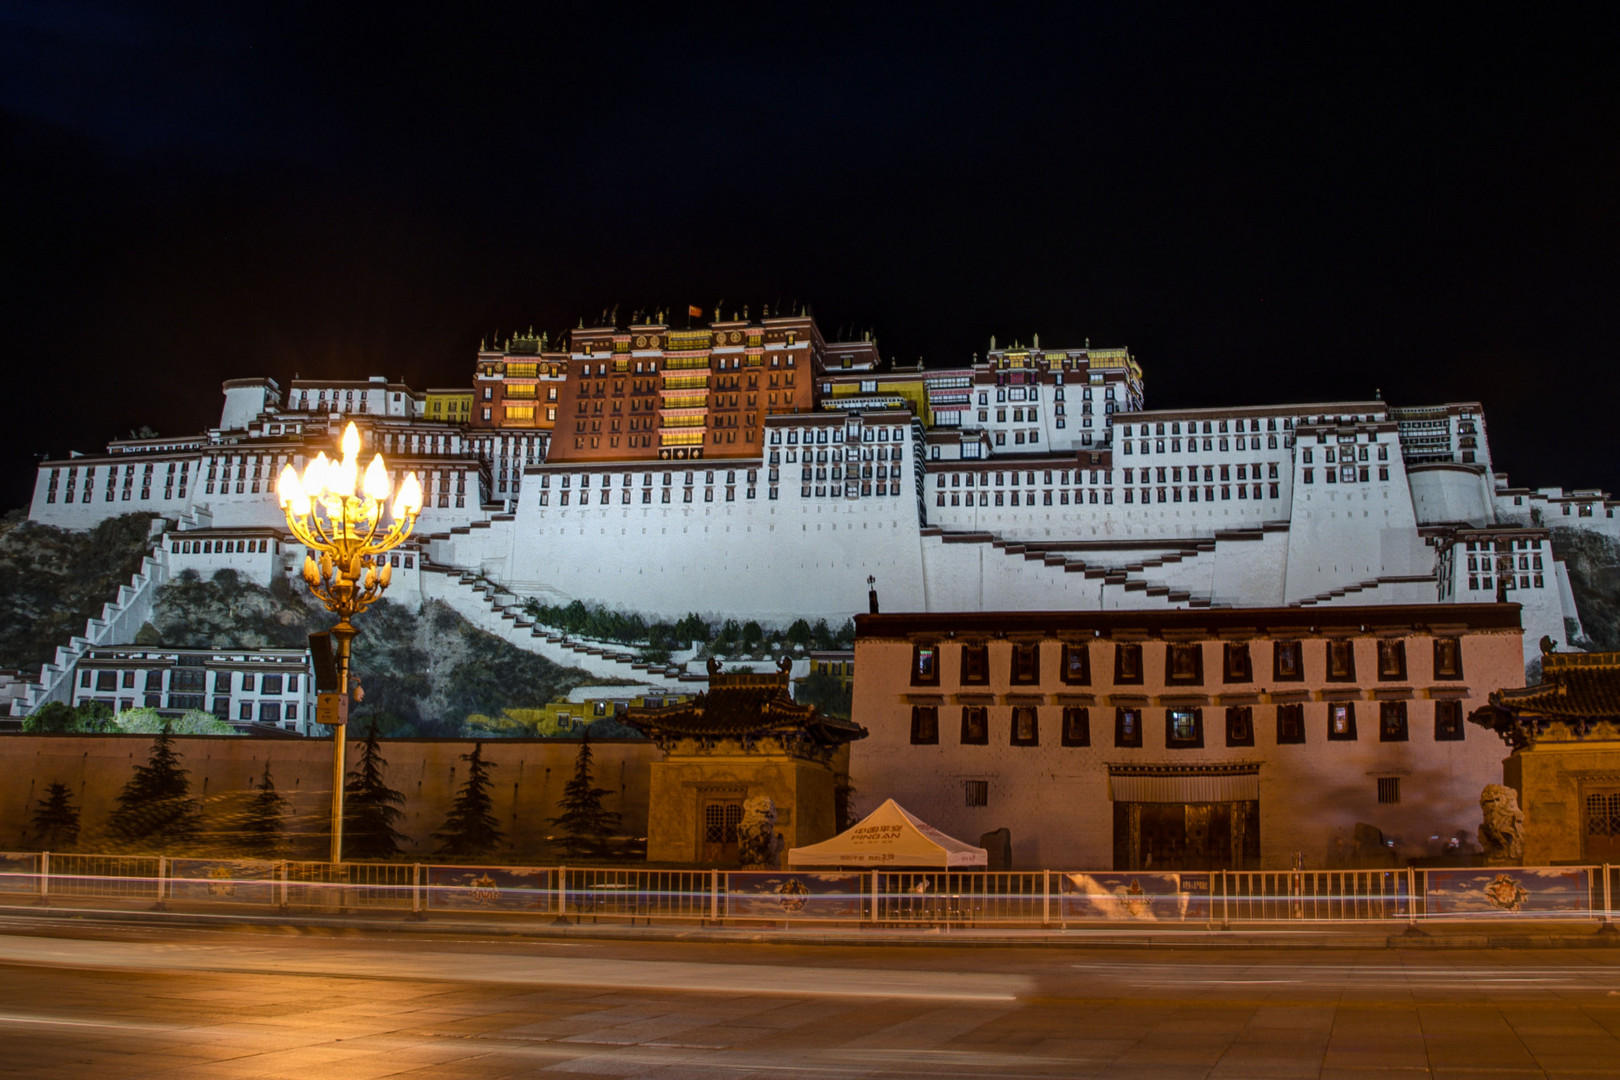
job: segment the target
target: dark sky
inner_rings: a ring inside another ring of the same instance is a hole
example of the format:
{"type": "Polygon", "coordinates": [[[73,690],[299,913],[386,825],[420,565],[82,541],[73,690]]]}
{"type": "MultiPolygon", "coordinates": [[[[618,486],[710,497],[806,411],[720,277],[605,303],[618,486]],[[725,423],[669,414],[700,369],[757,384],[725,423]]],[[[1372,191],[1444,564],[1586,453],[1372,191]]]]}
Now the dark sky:
{"type": "Polygon", "coordinates": [[[605,309],[810,303],[825,331],[872,328],[889,356],[956,365],[998,337],[1130,346],[1146,368],[1149,407],[1368,398],[1378,389],[1396,405],[1481,399],[1498,463],[1519,483],[1620,488],[1613,448],[1620,285],[1620,20],[1613,5],[1227,5],[1088,5],[1064,20],[1003,5],[833,4],[641,9],[600,5],[172,5],[104,0],[0,1],[0,343],[14,395],[0,478],[3,505],[26,499],[34,454],[89,450],[141,423],[168,433],[196,431],[217,418],[222,377],[390,375],[418,386],[467,384],[479,338],[529,327],[557,332],[605,309]]]}

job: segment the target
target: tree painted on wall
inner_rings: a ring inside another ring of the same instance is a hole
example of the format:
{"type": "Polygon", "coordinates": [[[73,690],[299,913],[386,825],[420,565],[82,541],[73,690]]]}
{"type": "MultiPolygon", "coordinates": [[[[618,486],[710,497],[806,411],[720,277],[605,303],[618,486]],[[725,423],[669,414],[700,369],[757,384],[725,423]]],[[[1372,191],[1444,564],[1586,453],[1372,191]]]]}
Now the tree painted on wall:
{"type": "Polygon", "coordinates": [[[400,807],[406,802],[402,793],[387,786],[384,776],[388,764],[381,754],[377,724],[373,723],[368,729],[357,768],[346,775],[345,788],[343,853],[345,859],[386,859],[400,854],[400,843],[410,839],[394,827],[404,817],[400,807]]]}
{"type": "Polygon", "coordinates": [[[271,770],[271,764],[267,760],[261,779],[253,787],[254,794],[249,803],[243,819],[241,845],[247,852],[262,857],[271,857],[280,853],[285,840],[285,818],[288,807],[287,801],[276,789],[271,770]]]}
{"type": "Polygon", "coordinates": [[[43,798],[38,803],[32,819],[37,848],[48,851],[63,851],[71,849],[76,843],[80,828],[80,810],[73,804],[70,790],[66,784],[57,781],[50,784],[43,798]]]}
{"type": "Polygon", "coordinates": [[[181,764],[182,758],[174,746],[172,733],[166,726],[154,741],[147,764],[136,767],[134,775],[122,790],[108,825],[108,834],[115,841],[129,848],[166,851],[193,841],[200,829],[200,812],[190,794],[189,773],[181,764]]]}
{"type": "Polygon", "coordinates": [[[619,825],[619,814],[603,809],[602,800],[612,792],[593,786],[592,755],[588,728],[582,738],[575,765],[574,775],[565,786],[561,805],[563,812],[559,817],[548,820],[564,834],[557,840],[568,858],[603,857],[612,854],[612,838],[619,825]]]}
{"type": "Polygon", "coordinates": [[[488,853],[505,838],[492,809],[489,769],[496,765],[482,761],[481,743],[475,743],[473,753],[460,755],[468,764],[467,778],[451,807],[443,827],[432,835],[439,840],[437,854],[458,857],[473,857],[488,853]]]}

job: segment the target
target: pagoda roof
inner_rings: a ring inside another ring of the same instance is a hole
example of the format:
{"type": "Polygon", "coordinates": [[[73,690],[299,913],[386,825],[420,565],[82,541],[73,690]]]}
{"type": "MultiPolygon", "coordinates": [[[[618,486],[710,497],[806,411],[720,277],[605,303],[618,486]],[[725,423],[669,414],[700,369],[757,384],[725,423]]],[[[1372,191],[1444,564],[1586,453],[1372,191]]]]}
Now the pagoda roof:
{"type": "Polygon", "coordinates": [[[747,746],[763,738],[779,738],[787,746],[806,746],[821,754],[868,735],[865,727],[844,719],[822,715],[815,707],[794,702],[788,690],[789,674],[785,671],[766,673],[710,673],[709,689],[687,701],[654,708],[631,706],[624,715],[623,722],[644,732],[664,749],[677,740],[690,739],[712,745],[723,739],[737,740],[747,746]]]}
{"type": "Polygon", "coordinates": [[[1598,721],[1620,722],[1620,652],[1586,653],[1543,652],[1542,682],[1531,686],[1492,691],[1488,705],[1471,715],[1471,721],[1493,729],[1516,750],[1534,743],[1535,737],[1554,724],[1566,725],[1578,736],[1585,736],[1598,721]]]}

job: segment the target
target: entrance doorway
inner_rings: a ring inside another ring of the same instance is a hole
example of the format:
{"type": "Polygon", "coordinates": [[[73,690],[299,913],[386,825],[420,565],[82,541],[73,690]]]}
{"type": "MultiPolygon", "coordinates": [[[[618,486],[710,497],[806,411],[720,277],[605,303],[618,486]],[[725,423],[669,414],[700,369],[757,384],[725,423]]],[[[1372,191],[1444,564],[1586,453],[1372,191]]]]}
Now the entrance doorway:
{"type": "Polygon", "coordinates": [[[1588,861],[1603,863],[1620,862],[1620,788],[1587,789],[1584,795],[1584,820],[1582,858],[1588,861]]]}
{"type": "Polygon", "coordinates": [[[1114,802],[1114,869],[1129,871],[1209,871],[1254,868],[1260,861],[1258,800],[1207,802],[1114,802]]]}
{"type": "Polygon", "coordinates": [[[700,804],[700,842],[699,861],[706,864],[737,864],[739,860],[739,831],[743,813],[742,798],[711,798],[700,804]]]}

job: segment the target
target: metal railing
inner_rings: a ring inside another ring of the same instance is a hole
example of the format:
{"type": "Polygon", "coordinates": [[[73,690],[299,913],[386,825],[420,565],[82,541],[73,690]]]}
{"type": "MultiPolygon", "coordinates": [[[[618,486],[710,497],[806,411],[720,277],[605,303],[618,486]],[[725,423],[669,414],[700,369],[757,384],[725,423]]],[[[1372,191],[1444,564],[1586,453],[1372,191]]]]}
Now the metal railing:
{"type": "Polygon", "coordinates": [[[71,903],[100,900],[339,911],[524,913],[574,921],[749,923],[806,921],[888,927],[991,927],[1060,928],[1073,925],[1168,923],[1203,925],[1306,923],[1414,923],[1421,919],[1544,918],[1611,919],[1620,882],[1620,865],[1181,872],[1075,871],[914,871],[910,870],[744,871],[618,867],[522,867],[397,863],[358,863],[28,852],[0,854],[0,902],[71,903]]]}

